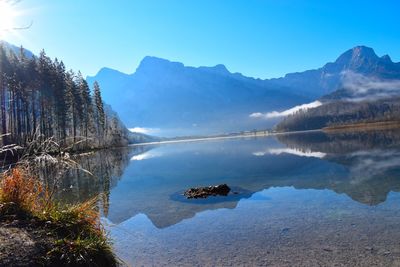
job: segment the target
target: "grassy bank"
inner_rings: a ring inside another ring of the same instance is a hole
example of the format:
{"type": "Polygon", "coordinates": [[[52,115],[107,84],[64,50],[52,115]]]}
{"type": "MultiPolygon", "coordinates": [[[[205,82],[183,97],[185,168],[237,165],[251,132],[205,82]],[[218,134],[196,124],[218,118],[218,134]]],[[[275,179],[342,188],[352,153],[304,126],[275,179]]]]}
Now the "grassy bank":
{"type": "Polygon", "coordinates": [[[67,265],[80,266],[117,266],[117,259],[113,253],[108,239],[99,221],[99,212],[96,206],[97,200],[93,199],[81,204],[66,206],[59,204],[52,199],[52,193],[39,182],[36,178],[31,176],[28,170],[21,167],[17,167],[3,174],[0,183],[0,241],[6,240],[0,244],[0,265],[35,266],[63,266],[67,265]],[[7,237],[14,240],[7,243],[7,237]]]}
{"type": "Polygon", "coordinates": [[[353,123],[349,124],[337,125],[325,127],[321,130],[330,132],[337,131],[360,131],[369,130],[386,129],[399,128],[400,126],[400,121],[380,121],[376,122],[371,122],[353,123]]]}

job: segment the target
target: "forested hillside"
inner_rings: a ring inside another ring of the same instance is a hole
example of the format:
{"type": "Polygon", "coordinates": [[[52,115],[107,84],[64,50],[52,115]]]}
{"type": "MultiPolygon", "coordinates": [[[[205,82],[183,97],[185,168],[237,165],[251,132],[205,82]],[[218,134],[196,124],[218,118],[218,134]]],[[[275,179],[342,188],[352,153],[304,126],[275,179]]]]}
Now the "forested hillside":
{"type": "Polygon", "coordinates": [[[213,67],[190,67],[178,62],[173,62],[165,59],[153,57],[145,57],[139,65],[135,72],[131,74],[125,74],[109,68],[104,68],[98,72],[96,76],[87,78],[92,82],[96,80],[104,85],[103,95],[106,102],[111,104],[116,110],[125,124],[130,128],[137,126],[147,128],[157,128],[169,136],[180,135],[187,135],[210,134],[239,131],[256,128],[261,129],[271,127],[278,122],[274,119],[256,119],[248,116],[254,113],[266,113],[285,110],[297,105],[311,102],[333,92],[353,82],[354,74],[367,78],[382,79],[387,82],[400,80],[400,63],[393,62],[388,55],[378,56],[371,47],[357,46],[340,55],[335,61],[326,64],[320,68],[296,73],[290,73],[281,78],[264,80],[247,77],[239,73],[232,73],[223,65],[217,65],[213,67]]]}
{"type": "Polygon", "coordinates": [[[287,117],[280,123],[276,127],[278,131],[294,131],[318,129],[328,126],[338,126],[346,124],[375,122],[392,121],[400,121],[400,96],[371,101],[371,100],[360,101],[340,100],[327,102],[316,108],[306,110],[302,110],[294,114],[287,117]]]}
{"type": "Polygon", "coordinates": [[[99,83],[95,82],[93,92],[89,89],[89,85],[79,72],[67,70],[62,61],[50,59],[43,50],[37,58],[22,48],[18,51],[6,43],[0,43],[0,132],[2,136],[1,142],[3,146],[13,144],[25,146],[35,140],[39,145],[41,140],[51,138],[62,147],[69,147],[73,150],[80,150],[103,147],[124,145],[128,143],[128,132],[115,113],[107,112],[102,100],[99,83]]]}

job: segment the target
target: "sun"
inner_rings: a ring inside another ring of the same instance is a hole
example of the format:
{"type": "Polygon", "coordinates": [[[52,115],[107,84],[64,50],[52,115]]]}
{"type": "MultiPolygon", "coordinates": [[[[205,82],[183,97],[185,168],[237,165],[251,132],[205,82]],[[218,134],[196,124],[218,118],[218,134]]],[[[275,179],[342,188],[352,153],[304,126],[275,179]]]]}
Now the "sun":
{"type": "Polygon", "coordinates": [[[15,27],[15,19],[17,15],[17,13],[9,2],[0,0],[0,35],[1,35],[8,31],[12,31],[15,27]]]}

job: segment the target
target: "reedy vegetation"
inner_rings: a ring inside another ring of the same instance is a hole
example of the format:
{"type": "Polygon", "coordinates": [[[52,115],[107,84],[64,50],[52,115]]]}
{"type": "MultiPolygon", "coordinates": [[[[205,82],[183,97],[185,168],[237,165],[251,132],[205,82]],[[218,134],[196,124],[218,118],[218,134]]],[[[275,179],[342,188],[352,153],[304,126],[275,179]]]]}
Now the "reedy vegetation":
{"type": "MultiPolygon", "coordinates": [[[[16,150],[20,150],[22,155],[17,162],[11,165],[9,169],[0,174],[0,228],[3,223],[21,221],[23,225],[29,225],[33,229],[47,232],[46,237],[40,237],[42,243],[47,243],[47,250],[41,255],[35,255],[35,259],[31,259],[31,265],[57,266],[115,266],[119,263],[112,250],[110,241],[101,225],[98,204],[98,196],[78,204],[70,205],[63,204],[54,198],[58,188],[59,179],[69,170],[76,169],[89,173],[70,157],[68,151],[81,143],[87,143],[85,139],[73,143],[68,147],[62,147],[56,140],[54,136],[47,138],[40,136],[32,135],[33,140],[23,148],[15,145],[8,145],[1,148],[0,153],[16,153],[16,150]],[[44,171],[50,171],[52,180],[49,184],[39,179],[39,174],[44,171]]],[[[1,140],[9,135],[0,135],[1,140]]]]}

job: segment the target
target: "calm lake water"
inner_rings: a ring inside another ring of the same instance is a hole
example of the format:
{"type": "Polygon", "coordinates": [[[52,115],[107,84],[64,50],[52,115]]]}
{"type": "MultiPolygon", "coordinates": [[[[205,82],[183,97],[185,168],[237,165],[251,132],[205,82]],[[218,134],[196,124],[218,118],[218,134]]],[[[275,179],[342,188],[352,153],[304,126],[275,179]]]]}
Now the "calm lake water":
{"type": "Polygon", "coordinates": [[[102,151],[78,158],[83,167],[91,171],[95,176],[74,171],[62,180],[62,188],[59,197],[68,202],[81,201],[102,192],[100,205],[103,216],[103,222],[113,239],[115,251],[126,264],[132,266],[364,266],[400,266],[400,131],[394,130],[381,132],[334,134],[315,133],[311,134],[173,144],[102,151]],[[186,200],[182,195],[184,190],[191,187],[212,185],[226,183],[240,194],[226,196],[186,200]]]}

